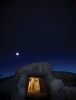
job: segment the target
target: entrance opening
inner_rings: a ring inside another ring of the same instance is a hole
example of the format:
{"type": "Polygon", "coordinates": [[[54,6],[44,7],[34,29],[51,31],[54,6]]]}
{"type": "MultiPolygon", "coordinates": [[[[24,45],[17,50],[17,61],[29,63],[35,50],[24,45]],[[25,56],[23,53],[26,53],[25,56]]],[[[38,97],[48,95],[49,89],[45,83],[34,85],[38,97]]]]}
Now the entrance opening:
{"type": "Polygon", "coordinates": [[[35,92],[40,92],[40,85],[39,78],[35,77],[30,77],[29,80],[28,88],[27,92],[29,93],[30,92],[35,93],[33,92],[37,93],[35,92]]]}
{"type": "Polygon", "coordinates": [[[32,76],[34,77],[28,77],[27,82],[27,86],[26,90],[27,88],[26,92],[27,91],[26,95],[26,99],[29,100],[34,100],[35,97],[35,99],[39,98],[41,100],[47,98],[47,92],[45,84],[44,77],[38,77],[32,76]]]}

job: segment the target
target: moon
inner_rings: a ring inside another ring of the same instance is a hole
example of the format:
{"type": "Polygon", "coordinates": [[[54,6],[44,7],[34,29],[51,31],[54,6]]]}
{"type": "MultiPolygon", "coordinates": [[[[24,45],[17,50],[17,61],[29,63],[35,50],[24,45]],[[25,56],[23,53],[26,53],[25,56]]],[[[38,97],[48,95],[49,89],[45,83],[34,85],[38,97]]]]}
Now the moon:
{"type": "Polygon", "coordinates": [[[17,51],[16,56],[19,56],[19,53],[17,51]]]}

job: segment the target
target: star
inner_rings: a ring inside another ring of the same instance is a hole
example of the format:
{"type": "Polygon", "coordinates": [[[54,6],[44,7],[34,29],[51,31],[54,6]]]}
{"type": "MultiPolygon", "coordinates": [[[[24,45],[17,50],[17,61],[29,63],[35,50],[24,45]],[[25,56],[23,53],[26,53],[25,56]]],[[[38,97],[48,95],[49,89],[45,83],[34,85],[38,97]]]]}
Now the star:
{"type": "Polygon", "coordinates": [[[17,51],[16,56],[19,56],[19,53],[17,51]]]}

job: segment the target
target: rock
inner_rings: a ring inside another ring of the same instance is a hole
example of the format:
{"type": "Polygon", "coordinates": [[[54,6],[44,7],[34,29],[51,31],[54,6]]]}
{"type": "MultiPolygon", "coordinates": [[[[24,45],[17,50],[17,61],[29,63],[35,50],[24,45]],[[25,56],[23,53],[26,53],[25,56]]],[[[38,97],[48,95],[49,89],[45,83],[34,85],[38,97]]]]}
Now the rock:
{"type": "Polygon", "coordinates": [[[33,73],[36,74],[34,73],[38,74],[36,73],[41,74],[42,73],[46,74],[50,74],[52,71],[52,65],[51,67],[50,63],[46,62],[35,62],[37,63],[33,63],[22,67],[18,67],[15,72],[16,75],[21,75],[25,73],[27,74],[31,73],[29,74],[33,73]]]}
{"type": "Polygon", "coordinates": [[[25,88],[26,87],[27,75],[25,74],[24,73],[21,77],[17,86],[19,88],[25,88]]]}
{"type": "Polygon", "coordinates": [[[21,100],[21,99],[18,95],[17,93],[13,93],[12,97],[11,95],[11,100],[21,100]]]}
{"type": "Polygon", "coordinates": [[[45,76],[45,80],[47,88],[48,94],[49,96],[50,91],[49,86],[50,88],[50,82],[56,80],[58,80],[51,74],[49,74],[45,76]]]}
{"type": "Polygon", "coordinates": [[[51,99],[54,100],[65,100],[65,94],[63,90],[64,85],[62,80],[58,79],[59,80],[55,80],[51,82],[50,83],[50,91],[51,99]]]}
{"type": "Polygon", "coordinates": [[[19,88],[18,93],[18,94],[21,98],[21,100],[25,100],[26,88],[27,76],[27,74],[23,74],[21,77],[17,86],[19,88]]]}
{"type": "Polygon", "coordinates": [[[76,100],[76,87],[69,87],[65,86],[63,89],[65,93],[67,100],[76,100]]]}
{"type": "Polygon", "coordinates": [[[49,84],[51,81],[58,80],[51,74],[49,74],[45,76],[46,82],[47,80],[49,84]]]}
{"type": "Polygon", "coordinates": [[[21,88],[18,90],[18,94],[21,99],[21,100],[25,100],[25,92],[26,88],[21,88]]]}

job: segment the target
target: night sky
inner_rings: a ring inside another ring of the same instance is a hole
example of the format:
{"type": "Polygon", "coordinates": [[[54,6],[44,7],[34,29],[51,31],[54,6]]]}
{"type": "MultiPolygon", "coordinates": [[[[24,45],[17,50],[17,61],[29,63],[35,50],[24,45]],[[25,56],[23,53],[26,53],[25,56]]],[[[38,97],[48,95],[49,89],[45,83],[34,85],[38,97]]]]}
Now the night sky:
{"type": "Polygon", "coordinates": [[[0,1],[0,74],[2,74],[2,77],[6,77],[9,76],[14,75],[15,69],[20,66],[23,66],[34,62],[49,61],[52,66],[52,70],[55,71],[64,71],[76,73],[76,2],[73,0],[4,0],[0,1]],[[16,52],[19,52],[20,56],[16,56],[16,52]]]}

